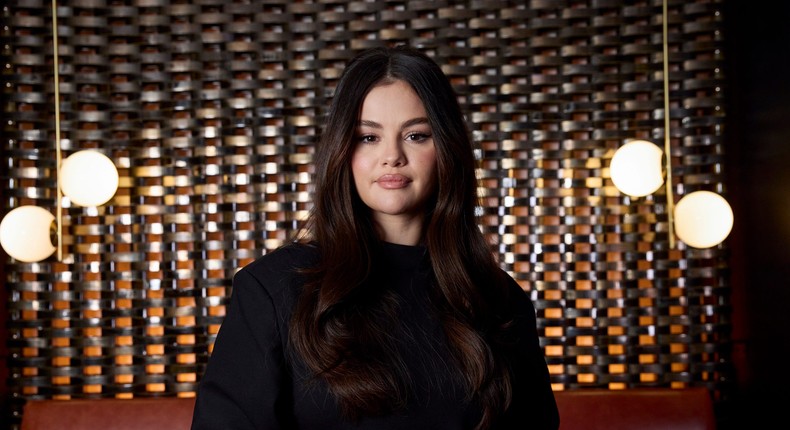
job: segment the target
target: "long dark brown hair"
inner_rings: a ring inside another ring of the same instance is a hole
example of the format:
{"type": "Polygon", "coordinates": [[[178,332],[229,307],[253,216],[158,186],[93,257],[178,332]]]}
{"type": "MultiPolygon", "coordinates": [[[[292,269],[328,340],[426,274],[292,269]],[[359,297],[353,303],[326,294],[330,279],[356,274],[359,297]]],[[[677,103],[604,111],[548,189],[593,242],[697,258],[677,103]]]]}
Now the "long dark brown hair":
{"type": "Polygon", "coordinates": [[[308,281],[295,308],[290,328],[290,346],[317,377],[324,380],[346,416],[356,417],[387,412],[394,405],[403,405],[408,394],[408,378],[398,359],[385,352],[387,330],[359,309],[393,315],[385,300],[360,306],[362,300],[371,300],[363,290],[375,263],[375,250],[379,240],[368,209],[361,201],[355,189],[350,166],[362,104],[369,91],[376,86],[398,80],[408,83],[418,95],[426,110],[437,154],[437,184],[435,196],[427,204],[423,236],[435,278],[434,301],[454,359],[470,399],[480,403],[483,413],[478,428],[487,428],[509,404],[511,393],[510,374],[496,347],[497,334],[508,321],[500,315],[505,293],[503,275],[477,224],[475,208],[478,204],[474,149],[455,91],[439,66],[422,52],[402,46],[393,48],[375,48],[363,52],[348,63],[337,85],[315,155],[314,204],[307,223],[307,236],[320,248],[320,262],[308,272],[308,281]]]}

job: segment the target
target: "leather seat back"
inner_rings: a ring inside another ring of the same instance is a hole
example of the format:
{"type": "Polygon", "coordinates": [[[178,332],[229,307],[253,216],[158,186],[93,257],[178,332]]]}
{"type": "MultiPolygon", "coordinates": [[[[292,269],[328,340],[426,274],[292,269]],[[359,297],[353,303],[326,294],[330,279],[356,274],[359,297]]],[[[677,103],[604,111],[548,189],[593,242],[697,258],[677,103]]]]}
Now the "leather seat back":
{"type": "Polygon", "coordinates": [[[112,398],[60,400],[30,400],[24,406],[21,425],[21,430],[97,430],[149,430],[153,429],[190,430],[195,398],[160,397],[153,398],[116,399],[112,398]]]}
{"type": "Polygon", "coordinates": [[[554,391],[560,414],[560,430],[714,430],[716,426],[711,395],[705,387],[680,389],[660,388],[640,388],[624,390],[585,389],[554,391]]]}

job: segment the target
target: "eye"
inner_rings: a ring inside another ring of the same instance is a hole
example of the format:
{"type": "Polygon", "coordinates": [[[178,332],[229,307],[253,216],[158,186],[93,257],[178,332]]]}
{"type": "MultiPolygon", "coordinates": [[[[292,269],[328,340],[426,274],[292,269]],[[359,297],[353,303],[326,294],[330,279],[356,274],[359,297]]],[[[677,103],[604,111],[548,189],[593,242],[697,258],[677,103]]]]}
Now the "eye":
{"type": "Polygon", "coordinates": [[[405,140],[409,141],[418,142],[423,142],[431,138],[431,135],[427,133],[417,132],[413,132],[415,133],[408,133],[405,140]]]}
{"type": "Polygon", "coordinates": [[[377,136],[370,134],[364,134],[362,135],[358,135],[357,138],[357,142],[360,143],[373,143],[377,141],[377,136]]]}

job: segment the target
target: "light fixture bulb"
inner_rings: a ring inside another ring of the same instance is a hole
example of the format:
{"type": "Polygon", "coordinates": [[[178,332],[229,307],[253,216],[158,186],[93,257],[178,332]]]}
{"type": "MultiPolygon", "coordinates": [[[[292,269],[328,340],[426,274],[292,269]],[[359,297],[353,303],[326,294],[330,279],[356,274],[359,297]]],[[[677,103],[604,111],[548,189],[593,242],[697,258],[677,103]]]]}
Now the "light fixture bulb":
{"type": "Polygon", "coordinates": [[[47,210],[37,206],[25,205],[11,210],[0,223],[0,243],[5,251],[13,258],[25,262],[37,262],[45,259],[54,253],[56,249],[52,242],[50,235],[55,217],[47,210]]]}
{"type": "Polygon", "coordinates": [[[697,248],[708,248],[719,244],[728,236],[732,228],[734,219],[733,213],[729,203],[721,196],[711,191],[696,191],[684,196],[675,206],[674,220],[676,235],[689,246],[697,248]]]}
{"type": "Polygon", "coordinates": [[[61,175],[61,189],[63,193],[73,204],[85,207],[99,206],[110,200],[116,192],[119,184],[119,175],[115,164],[104,154],[95,150],[82,150],[72,154],[63,160],[59,174],[61,175]]]}
{"type": "Polygon", "coordinates": [[[654,143],[644,140],[632,140],[620,147],[613,156],[610,165],[610,175],[615,187],[623,193],[633,197],[640,197],[648,195],[659,189],[663,183],[662,150],[654,143]]]}

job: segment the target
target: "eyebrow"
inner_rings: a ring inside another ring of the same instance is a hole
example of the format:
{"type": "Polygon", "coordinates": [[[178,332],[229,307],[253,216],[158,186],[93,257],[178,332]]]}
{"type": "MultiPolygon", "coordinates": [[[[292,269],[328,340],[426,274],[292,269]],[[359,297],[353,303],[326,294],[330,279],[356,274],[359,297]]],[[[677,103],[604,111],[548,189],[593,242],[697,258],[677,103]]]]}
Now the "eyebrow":
{"type": "MultiPolygon", "coordinates": [[[[426,117],[418,117],[410,119],[404,122],[401,128],[404,129],[415,125],[428,124],[429,122],[426,117]]],[[[359,120],[359,126],[365,126],[380,129],[384,127],[375,121],[367,120],[359,120]]]]}

